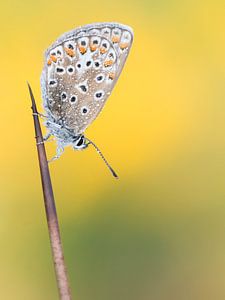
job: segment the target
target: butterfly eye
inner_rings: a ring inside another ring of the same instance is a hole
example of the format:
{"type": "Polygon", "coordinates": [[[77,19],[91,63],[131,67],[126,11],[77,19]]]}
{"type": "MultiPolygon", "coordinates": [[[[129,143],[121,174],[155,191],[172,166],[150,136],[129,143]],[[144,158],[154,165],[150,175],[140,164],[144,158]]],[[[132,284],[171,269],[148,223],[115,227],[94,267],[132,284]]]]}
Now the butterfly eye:
{"type": "Polygon", "coordinates": [[[89,145],[87,144],[86,144],[84,136],[83,135],[81,136],[77,137],[79,138],[75,137],[74,142],[74,149],[81,150],[79,149],[84,149],[89,145]]]}
{"type": "Polygon", "coordinates": [[[78,142],[77,141],[76,146],[80,147],[80,145],[81,147],[84,141],[84,138],[82,138],[84,137],[80,138],[78,142]]]}

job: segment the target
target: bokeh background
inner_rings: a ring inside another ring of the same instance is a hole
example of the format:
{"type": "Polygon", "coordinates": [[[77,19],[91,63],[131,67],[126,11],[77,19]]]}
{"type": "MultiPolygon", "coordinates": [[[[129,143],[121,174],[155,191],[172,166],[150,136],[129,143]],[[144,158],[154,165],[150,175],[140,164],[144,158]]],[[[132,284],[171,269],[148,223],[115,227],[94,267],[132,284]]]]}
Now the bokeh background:
{"type": "MultiPolygon", "coordinates": [[[[131,0],[97,1],[27,1],[10,0],[0,2],[1,45],[0,50],[1,145],[0,232],[0,300],[52,300],[58,297],[51,256],[40,182],[29,97],[26,80],[32,85],[39,109],[41,108],[40,81],[44,50],[62,33],[83,24],[104,21],[118,21],[132,26],[135,34],[134,44],[122,74],[100,117],[87,130],[87,136],[95,141],[120,176],[120,180],[114,180],[92,147],[80,153],[68,148],[61,159],[50,165],[65,254],[74,299],[85,300],[203,300],[225,299],[225,34],[225,6],[224,1],[131,0]]],[[[56,145],[49,143],[47,147],[48,155],[53,156],[56,145]]]]}

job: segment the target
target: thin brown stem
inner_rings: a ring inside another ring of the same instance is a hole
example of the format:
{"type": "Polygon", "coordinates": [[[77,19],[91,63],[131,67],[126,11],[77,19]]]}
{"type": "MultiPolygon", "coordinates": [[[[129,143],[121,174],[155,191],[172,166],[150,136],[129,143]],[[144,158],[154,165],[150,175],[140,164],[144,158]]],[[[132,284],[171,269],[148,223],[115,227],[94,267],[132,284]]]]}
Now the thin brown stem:
{"type": "Polygon", "coordinates": [[[49,169],[46,154],[42,133],[38,116],[38,112],[36,106],[35,100],[29,83],[28,84],[29,91],[32,103],[32,107],[35,131],[35,135],[37,147],[38,155],[41,177],[44,199],[45,208],[49,233],[50,240],[52,253],[54,264],[58,288],[61,300],[70,300],[72,299],[64,259],[59,227],[56,209],[53,192],[49,169]]]}

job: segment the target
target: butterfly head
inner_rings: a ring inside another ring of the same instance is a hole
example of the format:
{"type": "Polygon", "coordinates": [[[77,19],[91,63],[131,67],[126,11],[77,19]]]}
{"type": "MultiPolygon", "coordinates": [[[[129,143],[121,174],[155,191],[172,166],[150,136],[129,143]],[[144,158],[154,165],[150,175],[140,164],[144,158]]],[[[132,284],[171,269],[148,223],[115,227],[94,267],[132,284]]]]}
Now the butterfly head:
{"type": "Polygon", "coordinates": [[[88,144],[86,141],[85,137],[83,136],[85,135],[78,135],[80,136],[76,136],[74,139],[73,144],[73,148],[76,150],[82,150],[86,148],[87,148],[88,144]]]}

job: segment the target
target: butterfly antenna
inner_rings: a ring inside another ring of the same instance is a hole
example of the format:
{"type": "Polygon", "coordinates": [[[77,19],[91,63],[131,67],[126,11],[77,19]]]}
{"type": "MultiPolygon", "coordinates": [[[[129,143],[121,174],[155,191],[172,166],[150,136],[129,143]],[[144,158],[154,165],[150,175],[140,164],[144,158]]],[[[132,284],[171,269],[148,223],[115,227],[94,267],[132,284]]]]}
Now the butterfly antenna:
{"type": "Polygon", "coordinates": [[[118,179],[119,178],[115,171],[114,171],[110,165],[107,161],[106,158],[105,158],[100,150],[92,141],[85,137],[85,138],[88,142],[88,144],[92,144],[105,163],[111,172],[114,177],[118,179]]]}

